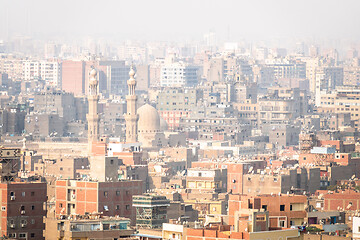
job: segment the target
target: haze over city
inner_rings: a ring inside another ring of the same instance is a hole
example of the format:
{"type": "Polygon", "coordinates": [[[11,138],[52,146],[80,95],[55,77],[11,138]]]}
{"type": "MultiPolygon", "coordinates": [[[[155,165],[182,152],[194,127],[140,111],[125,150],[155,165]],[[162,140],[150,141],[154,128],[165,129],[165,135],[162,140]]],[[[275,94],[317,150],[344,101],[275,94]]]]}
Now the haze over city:
{"type": "Polygon", "coordinates": [[[213,31],[217,33],[222,41],[228,40],[235,41],[243,39],[252,40],[270,40],[274,39],[286,40],[295,38],[319,40],[328,39],[343,39],[358,40],[360,36],[359,32],[360,22],[358,11],[360,4],[358,0],[339,1],[341,0],[297,1],[276,0],[272,1],[265,0],[245,1],[230,0],[220,1],[212,0],[182,1],[174,0],[170,1],[162,0],[148,1],[144,0],[124,1],[109,1],[83,0],[73,1],[67,0],[54,2],[43,0],[28,1],[24,0],[1,0],[0,5],[1,26],[0,39],[21,35],[49,39],[64,38],[69,39],[87,36],[102,38],[118,39],[170,41],[189,40],[200,40],[203,34],[209,31],[213,31]]]}
{"type": "Polygon", "coordinates": [[[71,240],[360,240],[360,2],[356,0],[341,1],[229,0],[139,0],[123,1],[67,0],[57,1],[35,0],[0,0],[0,239],[71,240]]]}

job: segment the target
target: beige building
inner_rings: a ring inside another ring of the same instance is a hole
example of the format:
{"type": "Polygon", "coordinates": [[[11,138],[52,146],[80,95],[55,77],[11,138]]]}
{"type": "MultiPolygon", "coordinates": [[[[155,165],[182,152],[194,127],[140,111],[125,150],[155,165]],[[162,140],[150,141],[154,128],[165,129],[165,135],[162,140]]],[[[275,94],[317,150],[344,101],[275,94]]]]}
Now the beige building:
{"type": "Polygon", "coordinates": [[[278,173],[272,172],[264,172],[261,174],[245,174],[243,178],[243,192],[248,195],[269,194],[287,193],[291,191],[294,191],[302,194],[304,190],[313,193],[320,188],[320,168],[308,168],[310,169],[302,168],[288,170],[288,169],[279,170],[278,173]]]}
{"type": "Polygon", "coordinates": [[[348,85],[357,86],[360,82],[360,66],[344,66],[344,79],[343,81],[344,85],[348,85]]]}
{"type": "Polygon", "coordinates": [[[316,70],[320,67],[321,63],[319,58],[307,58],[302,60],[306,63],[306,77],[309,81],[310,88],[310,92],[314,94],[315,93],[316,85],[316,70]]]}
{"type": "Polygon", "coordinates": [[[359,123],[360,115],[360,88],[356,87],[337,87],[335,90],[329,93],[327,92],[321,92],[321,93],[316,104],[318,108],[318,113],[345,113],[343,114],[349,113],[351,116],[351,120],[355,121],[355,127],[357,128],[359,123]]]}
{"type": "Polygon", "coordinates": [[[296,108],[297,105],[293,99],[273,98],[268,98],[264,97],[259,99],[258,105],[258,122],[260,125],[267,124],[282,124],[287,122],[292,119],[295,119],[299,114],[299,108],[296,108]]]}
{"type": "Polygon", "coordinates": [[[256,232],[252,232],[251,231],[249,240],[263,240],[261,239],[274,240],[285,239],[298,240],[302,239],[301,237],[298,229],[286,229],[284,230],[268,231],[256,232]]]}
{"type": "Polygon", "coordinates": [[[171,239],[184,240],[185,238],[184,230],[184,226],[180,224],[163,223],[162,234],[162,239],[171,239]]]}
{"type": "Polygon", "coordinates": [[[85,240],[94,239],[92,240],[109,239],[130,239],[132,234],[136,231],[130,227],[130,219],[118,217],[117,216],[111,217],[105,217],[99,218],[99,216],[93,215],[86,215],[84,216],[80,216],[68,218],[60,219],[62,218],[47,218],[46,221],[45,239],[52,240],[76,240],[78,239],[85,240]]]}
{"type": "Polygon", "coordinates": [[[194,199],[184,200],[185,204],[187,204],[191,205],[194,210],[198,211],[199,220],[205,220],[206,216],[209,215],[213,215],[218,216],[227,214],[227,201],[223,199],[215,200],[204,199],[196,198],[198,199],[194,199]]]}
{"type": "Polygon", "coordinates": [[[213,192],[225,192],[227,189],[227,169],[216,169],[194,168],[189,168],[187,174],[186,181],[186,185],[187,189],[191,189],[193,191],[199,192],[203,191],[204,192],[208,191],[213,192]]]}

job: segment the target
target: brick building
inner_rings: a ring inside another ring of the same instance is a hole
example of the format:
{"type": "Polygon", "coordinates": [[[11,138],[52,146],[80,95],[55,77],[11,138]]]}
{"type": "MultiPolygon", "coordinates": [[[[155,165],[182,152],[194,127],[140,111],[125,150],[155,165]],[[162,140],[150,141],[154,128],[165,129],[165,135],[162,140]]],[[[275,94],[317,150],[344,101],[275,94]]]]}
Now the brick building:
{"type": "Polygon", "coordinates": [[[307,213],[306,215],[305,206],[307,202],[307,197],[300,195],[264,195],[254,196],[240,195],[234,194],[236,195],[229,195],[229,221],[230,225],[234,225],[234,218],[237,212],[241,211],[245,209],[263,209],[269,212],[269,228],[280,228],[287,227],[295,225],[301,225],[306,219],[307,213]]]}
{"type": "Polygon", "coordinates": [[[46,210],[43,209],[47,199],[47,188],[46,183],[36,182],[12,182],[10,183],[0,183],[1,197],[1,210],[0,214],[1,218],[1,223],[0,236],[6,236],[18,239],[43,239],[43,230],[45,229],[45,225],[43,221],[43,217],[46,216],[46,210]]]}
{"type": "Polygon", "coordinates": [[[132,196],[142,194],[142,181],[137,180],[113,182],[98,182],[69,180],[58,180],[56,183],[56,188],[55,192],[56,204],[55,210],[56,216],[63,215],[77,214],[84,215],[85,213],[102,212],[106,216],[113,216],[117,215],[135,220],[135,211],[132,206],[132,196]]]}
{"type": "Polygon", "coordinates": [[[236,194],[238,193],[243,194],[243,175],[249,172],[258,170],[259,169],[264,169],[266,166],[266,161],[262,160],[254,160],[252,161],[244,161],[240,163],[232,162],[224,162],[208,161],[204,161],[192,162],[192,167],[194,168],[198,167],[202,168],[217,169],[227,169],[227,191],[236,194]]]}

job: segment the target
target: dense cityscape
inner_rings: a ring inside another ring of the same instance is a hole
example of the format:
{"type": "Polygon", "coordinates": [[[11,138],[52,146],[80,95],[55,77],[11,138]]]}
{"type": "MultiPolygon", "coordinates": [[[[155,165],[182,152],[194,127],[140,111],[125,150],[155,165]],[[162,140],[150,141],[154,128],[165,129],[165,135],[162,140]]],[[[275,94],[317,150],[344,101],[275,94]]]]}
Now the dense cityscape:
{"type": "MultiPolygon", "coordinates": [[[[255,39],[235,37],[237,30],[225,22],[222,30],[193,28],[202,34],[191,39],[166,40],[134,36],[119,37],[87,35],[64,36],[35,32],[37,26],[26,26],[37,17],[27,9],[25,29],[22,33],[12,22],[11,2],[4,11],[0,9],[0,87],[0,239],[93,240],[223,240],[227,239],[262,240],[360,240],[360,41],[354,28],[354,37],[342,35],[336,38],[291,36],[286,40],[279,38],[255,39]]],[[[129,28],[136,33],[134,25],[128,22],[129,28]]],[[[98,13],[88,13],[93,19],[98,13]]],[[[133,8],[134,17],[139,17],[133,8]]]]}

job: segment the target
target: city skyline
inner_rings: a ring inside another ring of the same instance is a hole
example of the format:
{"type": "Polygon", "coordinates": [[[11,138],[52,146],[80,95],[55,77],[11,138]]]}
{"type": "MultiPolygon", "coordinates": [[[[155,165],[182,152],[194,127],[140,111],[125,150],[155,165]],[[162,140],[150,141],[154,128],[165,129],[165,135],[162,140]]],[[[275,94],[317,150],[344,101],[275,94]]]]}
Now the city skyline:
{"type": "Polygon", "coordinates": [[[0,239],[39,240],[260,240],[360,240],[360,32],[359,1],[222,0],[144,0],[122,1],[69,0],[57,1],[33,0],[0,0],[0,239]]]}

